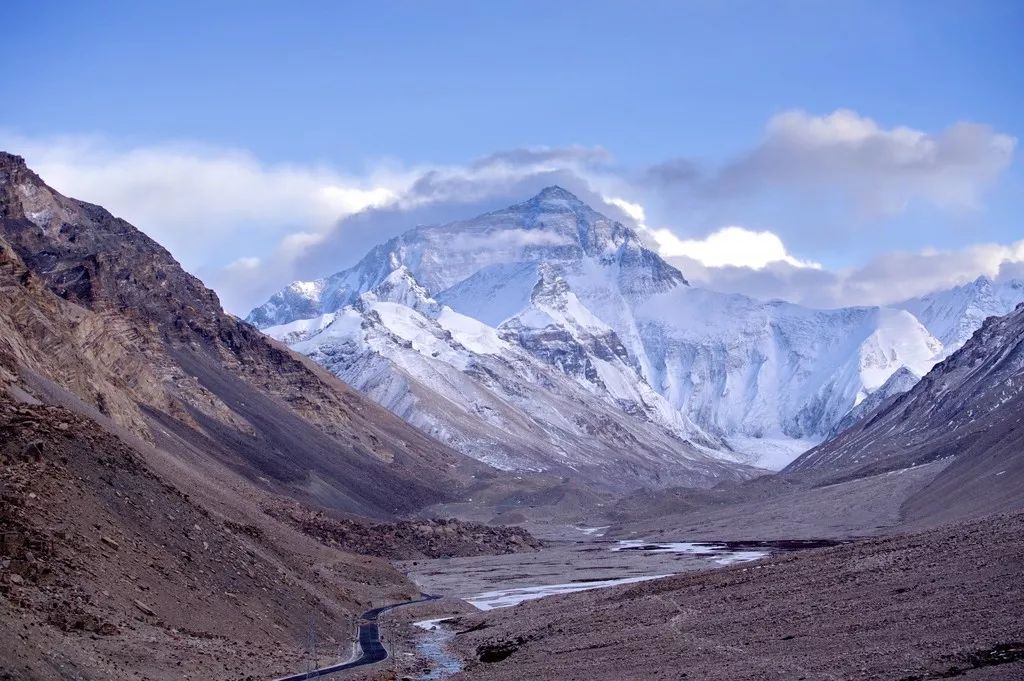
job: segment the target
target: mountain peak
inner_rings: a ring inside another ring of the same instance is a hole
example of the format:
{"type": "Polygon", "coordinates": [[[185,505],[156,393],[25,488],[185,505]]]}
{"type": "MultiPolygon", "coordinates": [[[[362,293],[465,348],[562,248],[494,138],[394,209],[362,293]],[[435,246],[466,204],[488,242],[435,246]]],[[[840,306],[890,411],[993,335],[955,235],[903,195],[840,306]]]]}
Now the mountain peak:
{"type": "Polygon", "coordinates": [[[28,182],[32,184],[41,185],[42,181],[33,171],[28,168],[25,159],[20,156],[3,151],[0,151],[0,185],[13,185],[28,182]]]}
{"type": "Polygon", "coordinates": [[[584,204],[577,196],[565,189],[556,185],[551,185],[543,189],[526,203],[556,202],[555,201],[579,204],[584,204]]]}
{"type": "Polygon", "coordinates": [[[27,166],[23,157],[3,151],[0,151],[0,168],[5,168],[14,167],[23,168],[27,166]]]}

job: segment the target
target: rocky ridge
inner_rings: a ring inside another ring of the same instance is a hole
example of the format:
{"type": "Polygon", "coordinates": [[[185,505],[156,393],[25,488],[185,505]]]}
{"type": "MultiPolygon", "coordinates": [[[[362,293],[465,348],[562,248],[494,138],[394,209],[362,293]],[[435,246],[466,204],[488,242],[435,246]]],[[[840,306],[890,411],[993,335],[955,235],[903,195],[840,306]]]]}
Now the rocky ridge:
{"type": "Polygon", "coordinates": [[[344,551],[396,560],[411,560],[419,558],[448,558],[456,556],[498,555],[539,549],[543,544],[520,527],[495,526],[450,519],[426,519],[371,524],[361,521],[335,517],[302,507],[295,507],[290,509],[267,509],[268,514],[289,523],[324,544],[344,551]]]}

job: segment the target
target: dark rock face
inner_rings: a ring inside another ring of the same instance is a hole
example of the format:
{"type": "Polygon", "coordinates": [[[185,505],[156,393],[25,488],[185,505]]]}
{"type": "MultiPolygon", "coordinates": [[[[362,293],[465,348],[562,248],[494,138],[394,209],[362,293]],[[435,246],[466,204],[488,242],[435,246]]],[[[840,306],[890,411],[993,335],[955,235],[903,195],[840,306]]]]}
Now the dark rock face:
{"type": "Polygon", "coordinates": [[[552,326],[538,329],[512,323],[501,326],[500,333],[503,339],[521,346],[531,354],[569,376],[583,378],[592,383],[600,385],[602,381],[591,359],[593,357],[610,361],[616,359],[632,366],[634,362],[616,334],[610,331],[606,334],[592,334],[579,339],[561,327],[552,326]]]}
{"type": "Polygon", "coordinates": [[[953,457],[953,463],[924,489],[906,502],[905,509],[910,518],[938,520],[1016,509],[1024,505],[1024,303],[1005,317],[990,317],[961,349],[938,365],[910,390],[884,402],[879,408],[839,435],[800,457],[785,470],[785,474],[808,474],[835,479],[851,479],[953,457]]]}

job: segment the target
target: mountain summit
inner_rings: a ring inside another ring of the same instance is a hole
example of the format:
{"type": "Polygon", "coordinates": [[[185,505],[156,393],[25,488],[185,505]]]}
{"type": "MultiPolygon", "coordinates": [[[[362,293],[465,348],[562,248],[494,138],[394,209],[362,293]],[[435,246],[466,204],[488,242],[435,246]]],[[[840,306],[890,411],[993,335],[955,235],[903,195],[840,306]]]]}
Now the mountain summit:
{"type": "Polygon", "coordinates": [[[536,195],[525,203],[533,203],[537,204],[562,202],[566,204],[588,207],[578,197],[569,191],[557,185],[551,185],[543,189],[536,195]]]}
{"type": "Polygon", "coordinates": [[[535,273],[526,276],[524,268],[535,270],[539,262],[578,270],[590,263],[619,266],[621,288],[636,294],[688,284],[680,272],[646,247],[634,229],[606,217],[560,186],[550,186],[526,201],[470,219],[441,225],[416,227],[374,248],[356,266],[319,280],[291,284],[251,312],[246,319],[260,329],[335,311],[355,301],[359,295],[377,286],[397,267],[405,266],[436,297],[475,276],[489,279],[520,275],[535,280],[535,273]]]}
{"type": "Polygon", "coordinates": [[[676,410],[643,379],[640,367],[619,334],[584,302],[582,281],[603,289],[612,306],[687,284],[682,274],[645,247],[635,231],[602,215],[561,187],[548,187],[530,200],[468,220],[413,229],[375,248],[354,267],[318,281],[295,283],[252,312],[248,319],[317,361],[413,424],[455,448],[502,469],[555,471],[584,478],[598,486],[624,487],[671,482],[703,485],[751,474],[719,441],[676,410]]]}

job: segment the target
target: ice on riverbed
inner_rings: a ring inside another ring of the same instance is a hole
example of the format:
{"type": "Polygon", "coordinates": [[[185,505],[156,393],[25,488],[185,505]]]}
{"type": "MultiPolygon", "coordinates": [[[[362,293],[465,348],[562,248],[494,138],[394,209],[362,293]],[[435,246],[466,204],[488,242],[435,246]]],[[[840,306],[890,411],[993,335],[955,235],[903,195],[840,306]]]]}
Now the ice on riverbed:
{"type": "Polygon", "coordinates": [[[603,536],[604,532],[611,526],[591,527],[579,527],[579,525],[576,529],[584,534],[589,536],[592,535],[600,537],[603,536]]]}
{"type": "Polygon", "coordinates": [[[746,551],[736,551],[730,552],[720,557],[715,559],[715,562],[722,565],[729,565],[736,563],[756,560],[768,556],[770,552],[764,551],[759,551],[750,550],[746,551]]]}
{"type": "Polygon", "coordinates": [[[635,583],[671,576],[669,574],[642,576],[596,581],[526,587],[481,593],[466,600],[475,607],[483,611],[514,606],[526,601],[561,594],[578,592],[626,584],[635,583]]]}
{"type": "Polygon", "coordinates": [[[455,632],[440,625],[446,618],[438,618],[413,622],[414,626],[428,632],[417,637],[416,647],[420,655],[428,664],[428,668],[422,676],[418,677],[418,681],[440,681],[448,678],[462,670],[462,662],[448,651],[447,644],[454,636],[455,632]]]}
{"type": "Polygon", "coordinates": [[[431,619],[414,622],[412,626],[428,631],[433,631],[439,628],[440,624],[438,624],[447,618],[438,618],[434,619],[431,619]]]}
{"type": "Polygon", "coordinates": [[[621,540],[611,551],[642,551],[650,553],[677,553],[696,554],[716,552],[727,550],[724,545],[705,543],[679,542],[657,543],[640,540],[621,540]]]}
{"type": "Polygon", "coordinates": [[[640,540],[622,540],[610,550],[615,551],[641,551],[647,553],[674,553],[709,556],[713,558],[715,563],[722,565],[730,565],[736,563],[760,559],[769,555],[769,551],[747,550],[730,550],[727,545],[703,542],[647,542],[640,540]]]}

